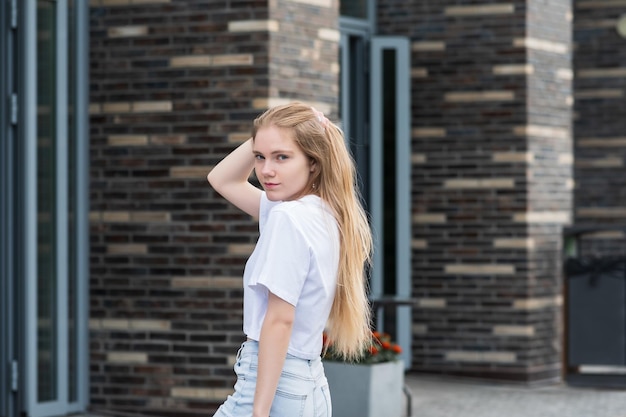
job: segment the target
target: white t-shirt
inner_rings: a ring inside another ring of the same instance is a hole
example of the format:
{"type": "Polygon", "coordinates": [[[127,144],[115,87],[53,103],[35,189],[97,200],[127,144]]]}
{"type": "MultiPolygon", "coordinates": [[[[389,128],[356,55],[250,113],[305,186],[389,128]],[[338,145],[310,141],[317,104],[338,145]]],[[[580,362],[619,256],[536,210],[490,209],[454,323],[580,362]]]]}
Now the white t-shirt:
{"type": "Polygon", "coordinates": [[[250,338],[258,341],[267,309],[269,291],[295,307],[295,315],[288,353],[303,359],[314,359],[320,356],[322,345],[322,334],[328,318],[335,294],[339,255],[339,235],[337,223],[331,211],[318,196],[308,195],[294,201],[271,202],[263,192],[261,199],[259,222],[260,236],[253,252],[246,264],[244,275],[244,333],[250,338]]]}

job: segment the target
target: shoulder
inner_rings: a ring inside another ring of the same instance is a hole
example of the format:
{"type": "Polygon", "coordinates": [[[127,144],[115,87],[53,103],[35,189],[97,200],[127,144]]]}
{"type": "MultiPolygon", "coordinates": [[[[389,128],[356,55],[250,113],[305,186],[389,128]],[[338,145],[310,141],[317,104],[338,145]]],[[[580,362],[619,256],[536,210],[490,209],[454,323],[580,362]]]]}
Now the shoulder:
{"type": "Polygon", "coordinates": [[[283,202],[273,207],[269,214],[268,221],[268,225],[271,224],[272,228],[281,229],[290,229],[295,231],[309,239],[325,239],[332,238],[338,233],[338,223],[330,210],[319,196],[309,195],[298,200],[283,202]]]}
{"type": "Polygon", "coordinates": [[[283,213],[278,216],[285,216],[290,218],[297,223],[312,221],[319,217],[324,217],[329,213],[320,197],[313,195],[307,195],[297,200],[287,201],[283,201],[271,208],[270,212],[270,216],[274,213],[283,213]]]}
{"type": "Polygon", "coordinates": [[[305,212],[306,208],[302,204],[297,201],[284,201],[286,202],[281,202],[271,207],[267,214],[267,223],[269,227],[273,226],[279,229],[289,228],[300,229],[303,222],[306,222],[307,216],[305,212]]]}

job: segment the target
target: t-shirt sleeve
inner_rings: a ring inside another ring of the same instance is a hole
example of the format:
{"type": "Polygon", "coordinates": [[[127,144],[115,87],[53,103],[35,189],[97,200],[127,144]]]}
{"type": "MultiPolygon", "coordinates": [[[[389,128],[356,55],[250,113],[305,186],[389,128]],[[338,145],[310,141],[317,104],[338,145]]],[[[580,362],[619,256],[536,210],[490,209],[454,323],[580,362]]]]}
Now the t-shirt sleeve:
{"type": "Polygon", "coordinates": [[[269,215],[257,243],[257,248],[261,249],[258,259],[260,260],[252,274],[249,287],[257,291],[269,291],[292,305],[296,306],[309,270],[310,258],[309,248],[303,235],[291,217],[286,212],[273,210],[269,215]]]}
{"type": "Polygon", "coordinates": [[[267,194],[264,190],[261,194],[260,208],[259,215],[259,231],[262,232],[270,212],[273,207],[280,203],[280,201],[271,201],[267,198],[267,194]]]}

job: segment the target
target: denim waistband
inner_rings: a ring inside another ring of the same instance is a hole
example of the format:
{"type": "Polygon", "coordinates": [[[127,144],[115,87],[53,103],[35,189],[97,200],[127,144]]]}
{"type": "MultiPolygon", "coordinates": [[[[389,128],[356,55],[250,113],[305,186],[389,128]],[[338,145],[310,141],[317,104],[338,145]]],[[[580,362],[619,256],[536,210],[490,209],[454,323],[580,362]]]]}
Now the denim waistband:
{"type": "MultiPolygon", "coordinates": [[[[324,376],[324,373],[321,358],[317,358],[312,360],[299,358],[287,353],[285,361],[285,367],[287,367],[294,363],[297,363],[305,365],[310,369],[311,376],[316,379],[324,376]]],[[[257,341],[252,340],[248,340],[243,342],[237,354],[237,359],[238,361],[249,356],[253,357],[256,360],[258,360],[259,344],[257,341]]]]}

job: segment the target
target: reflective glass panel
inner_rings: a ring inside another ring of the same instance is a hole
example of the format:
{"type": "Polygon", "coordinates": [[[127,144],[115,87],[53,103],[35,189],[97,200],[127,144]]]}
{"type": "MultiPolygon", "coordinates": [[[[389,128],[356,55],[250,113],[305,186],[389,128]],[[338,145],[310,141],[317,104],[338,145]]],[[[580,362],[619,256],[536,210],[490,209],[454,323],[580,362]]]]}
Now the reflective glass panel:
{"type": "Polygon", "coordinates": [[[396,92],[396,51],[392,49],[383,50],[382,60],[383,104],[382,108],[383,112],[382,122],[383,126],[383,198],[384,258],[384,264],[385,278],[383,291],[385,295],[396,295],[396,277],[397,231],[396,218],[397,208],[396,204],[397,198],[396,168],[397,164],[396,157],[396,105],[397,101],[396,92]]]}
{"type": "Polygon", "coordinates": [[[37,5],[37,217],[37,374],[37,398],[39,402],[51,401],[57,399],[57,330],[57,283],[55,255],[56,230],[55,223],[56,212],[55,208],[56,202],[55,182],[57,170],[55,152],[56,136],[55,116],[56,86],[55,68],[56,30],[55,25],[56,1],[38,0],[37,5]]]}
{"type": "Polygon", "coordinates": [[[340,12],[341,16],[356,18],[361,19],[368,19],[368,4],[369,0],[340,0],[340,12]]]}
{"type": "Polygon", "coordinates": [[[78,276],[77,270],[76,213],[77,196],[76,179],[77,171],[76,158],[77,123],[75,110],[76,102],[76,46],[76,12],[74,0],[68,0],[68,127],[68,250],[68,384],[68,399],[70,403],[78,400],[77,369],[77,328],[76,323],[77,313],[76,283],[78,276]]]}

